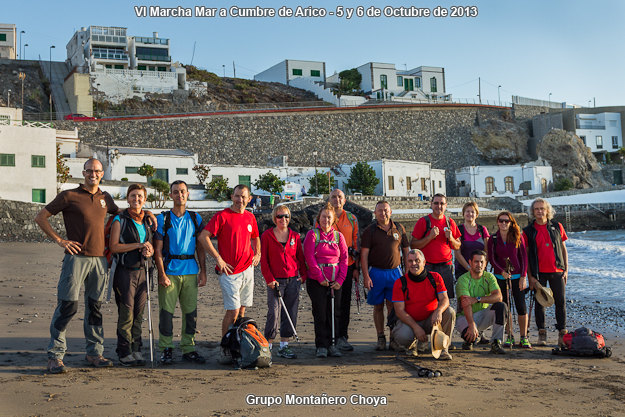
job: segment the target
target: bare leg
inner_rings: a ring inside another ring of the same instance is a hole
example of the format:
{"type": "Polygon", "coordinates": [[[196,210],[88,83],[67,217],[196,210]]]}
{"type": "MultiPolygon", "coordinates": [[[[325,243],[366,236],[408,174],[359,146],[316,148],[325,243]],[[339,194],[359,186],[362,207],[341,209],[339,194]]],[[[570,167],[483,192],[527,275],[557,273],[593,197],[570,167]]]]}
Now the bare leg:
{"type": "Polygon", "coordinates": [[[237,309],[233,310],[226,310],[226,312],[224,318],[222,322],[222,337],[227,333],[229,326],[233,324],[235,321],[239,313],[240,309],[237,309]]]}
{"type": "Polygon", "coordinates": [[[525,337],[527,336],[528,324],[528,318],[527,314],[523,315],[519,315],[518,318],[520,330],[520,335],[521,337],[525,337]]]}
{"type": "Polygon", "coordinates": [[[375,327],[378,335],[383,335],[384,333],[384,304],[379,304],[374,306],[373,315],[375,327]]]}

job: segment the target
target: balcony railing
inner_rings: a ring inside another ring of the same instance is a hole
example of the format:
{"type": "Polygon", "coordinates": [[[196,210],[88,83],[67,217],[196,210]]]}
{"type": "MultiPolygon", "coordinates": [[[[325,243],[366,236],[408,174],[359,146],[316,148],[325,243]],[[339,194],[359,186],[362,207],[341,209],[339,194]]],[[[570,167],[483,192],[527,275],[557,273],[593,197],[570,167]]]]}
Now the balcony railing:
{"type": "Polygon", "coordinates": [[[169,43],[169,39],[160,38],[148,37],[135,37],[135,42],[143,43],[145,44],[164,45],[168,45],[169,43]]]}
{"type": "Polygon", "coordinates": [[[149,61],[170,62],[171,62],[171,57],[167,56],[152,55],[138,54],[137,53],[136,57],[138,60],[149,61]]]}
{"type": "Polygon", "coordinates": [[[605,130],[606,128],[605,124],[601,125],[601,124],[581,123],[578,122],[580,121],[576,121],[576,128],[579,129],[598,130],[605,130]]]}
{"type": "Polygon", "coordinates": [[[117,43],[118,44],[127,44],[127,38],[124,36],[101,35],[99,35],[91,34],[91,39],[92,43],[97,42],[117,43]]]}
{"type": "Polygon", "coordinates": [[[114,49],[93,49],[92,54],[93,58],[97,59],[101,59],[118,60],[127,61],[129,57],[127,53],[125,52],[114,49]]]}

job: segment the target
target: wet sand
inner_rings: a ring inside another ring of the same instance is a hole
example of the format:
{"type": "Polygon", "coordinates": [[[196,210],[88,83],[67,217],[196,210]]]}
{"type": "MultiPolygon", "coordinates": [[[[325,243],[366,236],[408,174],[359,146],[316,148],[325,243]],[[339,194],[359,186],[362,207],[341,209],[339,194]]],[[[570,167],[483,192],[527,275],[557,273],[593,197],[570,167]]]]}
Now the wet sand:
{"type": "MultiPolygon", "coordinates": [[[[491,356],[486,346],[470,351],[452,351],[452,362],[437,362],[429,354],[414,358],[401,355],[402,361],[396,359],[395,352],[374,352],[375,335],[371,306],[363,305],[359,316],[354,302],[349,336],[356,350],[340,358],[318,359],[314,357],[314,337],[309,298],[303,290],[301,298],[298,329],[300,343],[291,343],[298,359],[288,360],[275,356],[272,368],[257,370],[235,370],[217,363],[223,306],[216,275],[210,272],[207,286],[199,289],[197,351],[208,359],[205,365],[183,363],[180,351],[174,350],[174,366],[163,367],[94,369],[85,364],[82,325],[83,305],[67,330],[69,351],[64,360],[71,372],[61,375],[49,375],[45,371],[50,321],[56,301],[56,287],[63,253],[58,246],[47,243],[0,243],[0,327],[2,334],[0,345],[0,415],[60,415],[119,416],[294,415],[314,416],[325,413],[340,413],[344,415],[480,415],[484,416],[565,414],[576,416],[624,416],[625,390],[625,352],[621,335],[613,334],[606,339],[615,352],[611,358],[603,359],[552,356],[551,346],[529,350],[514,349],[506,355],[491,356]],[[437,378],[419,378],[413,364],[441,370],[444,376],[437,378]],[[287,400],[304,401],[311,397],[318,401],[345,401],[346,405],[286,405],[287,400]],[[283,404],[273,406],[248,404],[252,400],[266,402],[268,397],[283,404]]],[[[105,336],[105,356],[115,360],[115,326],[117,317],[115,303],[103,305],[105,336]]],[[[256,319],[262,330],[266,311],[266,293],[264,281],[257,270],[256,277],[255,305],[248,309],[248,316],[256,319]]],[[[152,305],[154,328],[157,332],[157,300],[153,293],[152,305]]],[[[180,318],[179,309],[174,322],[175,340],[179,340],[180,318]]],[[[550,331],[549,341],[555,343],[557,335],[550,331]]],[[[456,333],[452,341],[459,346],[459,337],[456,333]]],[[[144,335],[147,344],[147,326],[145,322],[144,335]]],[[[553,308],[546,313],[553,318],[553,308]]],[[[144,345],[144,357],[149,350],[144,345]]]]}

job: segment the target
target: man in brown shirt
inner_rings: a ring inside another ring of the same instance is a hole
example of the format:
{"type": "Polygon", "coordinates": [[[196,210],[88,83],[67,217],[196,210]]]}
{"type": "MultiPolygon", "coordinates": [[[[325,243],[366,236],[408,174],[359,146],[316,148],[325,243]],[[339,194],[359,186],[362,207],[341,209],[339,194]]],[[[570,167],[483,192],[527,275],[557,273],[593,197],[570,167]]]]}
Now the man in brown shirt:
{"type": "Polygon", "coordinates": [[[108,193],[100,191],[99,184],[103,176],[103,166],[97,159],[89,159],[84,166],[83,174],[85,181],[79,187],[59,193],[56,198],[38,213],[35,220],[44,232],[55,242],[65,250],[65,254],[57,292],[57,304],[50,326],[51,339],[48,348],[48,371],[52,373],[63,373],[67,371],[63,363],[63,358],[67,348],[65,334],[67,326],[77,311],[80,287],[83,282],[85,286],[85,308],[84,327],[87,349],[86,360],[95,367],[107,367],[113,365],[111,361],[102,356],[104,339],[102,324],[102,315],[100,309],[106,283],[107,263],[104,253],[105,240],[104,231],[104,221],[107,213],[113,214],[120,211],[108,193]],[[50,224],[48,218],[62,211],[67,236],[67,240],[61,238],[50,224]]]}
{"type": "Polygon", "coordinates": [[[391,220],[392,211],[388,202],[380,200],[376,205],[374,213],[377,220],[363,231],[361,245],[361,261],[364,287],[370,290],[367,303],[374,306],[373,316],[378,338],[376,350],[386,350],[386,341],[384,329],[384,302],[386,301],[388,315],[393,307],[392,300],[392,293],[394,282],[403,275],[401,261],[401,254],[406,260],[410,244],[405,229],[402,225],[391,220]]]}

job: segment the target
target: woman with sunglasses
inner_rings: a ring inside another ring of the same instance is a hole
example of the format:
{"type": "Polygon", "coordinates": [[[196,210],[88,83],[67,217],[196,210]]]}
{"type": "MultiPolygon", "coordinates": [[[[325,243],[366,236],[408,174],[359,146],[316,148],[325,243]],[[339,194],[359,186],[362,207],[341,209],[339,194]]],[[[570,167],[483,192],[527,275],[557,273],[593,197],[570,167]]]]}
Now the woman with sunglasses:
{"type": "Polygon", "coordinates": [[[304,252],[308,270],[307,290],[311,300],[315,332],[316,357],[323,358],[329,356],[338,357],[342,356],[340,350],[331,342],[337,338],[340,313],[341,287],[346,277],[347,271],[347,246],[343,235],[332,228],[337,219],[334,208],[330,203],[326,203],[321,209],[317,217],[317,222],[319,226],[308,232],[304,244],[304,252]],[[332,318],[332,302],[334,302],[334,315],[332,318]],[[332,335],[332,323],[336,334],[332,335]]]}
{"type": "Polygon", "coordinates": [[[267,285],[267,299],[268,309],[264,335],[271,347],[276,336],[279,322],[280,336],[281,340],[278,355],[283,358],[292,359],[296,358],[296,354],[291,350],[288,344],[290,338],[294,336],[293,329],[297,324],[297,316],[301,284],[306,278],[306,266],[300,236],[288,227],[291,213],[287,205],[278,205],[273,210],[272,216],[275,227],[267,230],[261,235],[261,270],[267,285]],[[281,304],[276,291],[280,292],[288,311],[283,313],[281,304]],[[288,319],[287,312],[294,326],[292,328],[288,319]]]}
{"type": "MultiPolygon", "coordinates": [[[[511,212],[503,211],[497,217],[498,230],[491,238],[488,244],[488,256],[502,293],[503,301],[508,304],[508,284],[510,284],[511,293],[518,316],[520,331],[520,347],[530,349],[531,345],[527,336],[528,324],[527,308],[525,301],[524,290],[528,287],[527,274],[527,261],[526,246],[519,227],[511,212]]],[[[512,332],[512,321],[510,312],[507,328],[507,335],[504,346],[509,347],[514,345],[514,336],[512,332]]]]}

